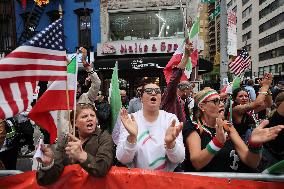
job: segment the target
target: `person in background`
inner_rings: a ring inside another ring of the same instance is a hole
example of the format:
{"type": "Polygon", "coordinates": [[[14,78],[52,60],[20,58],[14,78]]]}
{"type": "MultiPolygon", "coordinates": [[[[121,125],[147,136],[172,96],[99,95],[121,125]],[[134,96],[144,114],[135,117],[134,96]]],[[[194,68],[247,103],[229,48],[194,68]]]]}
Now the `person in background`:
{"type": "Polygon", "coordinates": [[[271,90],[273,100],[275,100],[275,99],[278,94],[278,93],[283,92],[284,92],[284,80],[280,81],[277,83],[278,84],[274,86],[271,90]]]}
{"type": "Polygon", "coordinates": [[[57,181],[62,173],[65,166],[72,164],[78,164],[87,172],[91,175],[97,177],[104,177],[108,172],[112,165],[113,157],[113,142],[110,136],[107,131],[103,131],[97,127],[97,119],[96,115],[95,108],[92,104],[77,104],[76,108],[76,112],[75,121],[75,125],[78,130],[78,138],[73,135],[69,134],[66,136],[62,142],[58,144],[58,145],[55,151],[50,147],[41,144],[41,149],[43,153],[43,157],[37,160],[41,162],[40,168],[36,174],[37,183],[42,186],[48,185],[53,183],[57,181]]]}
{"type": "MultiPolygon", "coordinates": [[[[6,136],[5,121],[1,119],[0,120],[0,149],[1,149],[4,143],[6,136]]],[[[1,160],[0,161],[0,170],[6,169],[5,168],[5,167],[1,160]]]]}
{"type": "Polygon", "coordinates": [[[193,45],[188,40],[184,47],[184,54],[181,60],[177,65],[172,68],[172,73],[169,82],[165,91],[163,95],[162,96],[161,109],[167,112],[172,113],[176,115],[180,122],[185,122],[186,118],[185,112],[184,109],[184,103],[180,97],[178,95],[177,90],[178,84],[179,84],[190,55],[193,50],[193,45]]]}
{"type": "Polygon", "coordinates": [[[141,94],[142,86],[142,82],[139,83],[141,84],[137,87],[136,92],[136,97],[135,97],[129,101],[128,113],[130,113],[128,114],[134,113],[142,109],[141,94]]]}
{"type": "Polygon", "coordinates": [[[128,109],[129,105],[129,100],[127,94],[125,90],[120,90],[121,99],[122,105],[125,109],[128,109]]]}
{"type": "Polygon", "coordinates": [[[251,101],[255,101],[256,99],[256,93],[254,87],[254,81],[251,79],[247,81],[247,86],[246,84],[245,89],[249,92],[249,96],[251,100],[251,101]]]}
{"type": "Polygon", "coordinates": [[[97,98],[95,102],[95,104],[97,115],[98,120],[100,127],[100,129],[105,130],[107,130],[110,126],[110,116],[111,114],[110,105],[107,99],[102,93],[103,92],[99,91],[97,98]]]}
{"type": "Polygon", "coordinates": [[[264,109],[272,106],[272,99],[271,95],[269,91],[269,88],[272,82],[272,74],[268,73],[264,75],[264,76],[260,82],[261,87],[258,93],[258,95],[255,101],[251,102],[249,100],[249,95],[245,88],[238,88],[234,90],[232,95],[233,103],[233,111],[232,115],[234,127],[235,127],[239,134],[243,139],[245,141],[246,141],[249,133],[256,125],[258,120],[255,115],[255,114],[264,109]]]}
{"type": "Polygon", "coordinates": [[[17,160],[18,156],[19,144],[19,140],[17,131],[17,124],[13,116],[1,122],[2,125],[4,125],[6,133],[5,139],[1,149],[0,150],[0,159],[4,165],[6,170],[16,170],[17,160]]]}
{"type": "Polygon", "coordinates": [[[177,89],[177,94],[180,99],[181,99],[180,101],[183,108],[183,112],[186,118],[186,120],[190,119],[192,113],[192,109],[194,106],[194,99],[190,96],[192,96],[192,92],[193,88],[190,83],[189,81],[182,81],[178,84],[177,89]]]}
{"type": "Polygon", "coordinates": [[[120,116],[122,123],[117,147],[116,156],[119,161],[129,167],[141,168],[154,170],[173,171],[184,159],[185,152],[181,133],[182,125],[175,115],[159,109],[161,101],[161,90],[159,86],[152,81],[145,81],[145,83],[142,87],[142,94],[141,98],[143,105],[143,109],[128,116],[127,110],[122,109],[120,116]]]}

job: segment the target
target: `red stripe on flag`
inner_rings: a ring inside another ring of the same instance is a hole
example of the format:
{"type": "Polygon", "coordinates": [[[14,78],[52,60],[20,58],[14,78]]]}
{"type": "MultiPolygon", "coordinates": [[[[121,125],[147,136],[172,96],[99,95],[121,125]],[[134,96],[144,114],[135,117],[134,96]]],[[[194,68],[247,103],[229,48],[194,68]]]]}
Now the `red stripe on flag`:
{"type": "MultiPolygon", "coordinates": [[[[27,109],[29,101],[28,97],[28,93],[25,83],[18,83],[21,94],[21,98],[23,102],[24,106],[24,111],[27,109]]],[[[33,93],[33,91],[28,91],[31,93],[33,93]]]]}
{"type": "Polygon", "coordinates": [[[18,65],[13,64],[9,65],[0,65],[0,70],[3,71],[14,71],[31,70],[50,70],[61,71],[65,71],[67,70],[67,66],[62,66],[48,65],[32,64],[22,65],[18,65]]]}
{"type": "Polygon", "coordinates": [[[5,114],[2,108],[0,106],[0,119],[5,119],[5,114]]]}
{"type": "Polygon", "coordinates": [[[15,114],[19,113],[19,109],[17,105],[15,100],[14,99],[12,94],[12,90],[10,86],[9,86],[4,89],[6,90],[3,90],[4,97],[11,109],[13,113],[13,115],[17,115],[15,114]]]}
{"type": "Polygon", "coordinates": [[[17,58],[34,59],[42,59],[49,60],[60,61],[64,61],[66,60],[66,56],[51,55],[47,54],[38,53],[26,52],[12,52],[5,57],[6,58],[17,58]]]}
{"type": "Polygon", "coordinates": [[[19,82],[20,81],[32,82],[37,81],[48,81],[63,80],[67,80],[67,76],[18,76],[20,77],[16,77],[0,79],[0,83],[2,84],[3,82],[3,84],[19,82]]]}

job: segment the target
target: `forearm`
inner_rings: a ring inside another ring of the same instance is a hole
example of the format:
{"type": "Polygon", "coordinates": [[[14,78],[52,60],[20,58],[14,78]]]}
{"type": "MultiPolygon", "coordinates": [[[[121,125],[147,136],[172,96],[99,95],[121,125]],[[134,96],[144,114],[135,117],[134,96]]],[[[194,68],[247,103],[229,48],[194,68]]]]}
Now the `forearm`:
{"type": "Polygon", "coordinates": [[[183,161],[185,158],[185,150],[184,145],[182,141],[182,140],[181,136],[180,138],[176,139],[177,140],[174,147],[171,149],[170,149],[166,147],[166,153],[169,160],[170,161],[173,163],[179,163],[183,162],[183,161]]]}
{"type": "Polygon", "coordinates": [[[88,91],[87,94],[88,98],[93,102],[95,101],[101,85],[101,81],[98,76],[96,72],[94,72],[92,68],[91,69],[90,67],[91,71],[88,71],[88,72],[90,76],[91,82],[91,86],[88,91]]]}
{"type": "Polygon", "coordinates": [[[37,171],[36,175],[37,183],[42,186],[48,185],[53,183],[57,181],[62,173],[64,168],[63,164],[54,163],[54,164],[51,168],[47,170],[43,170],[41,169],[37,171]]]}
{"type": "Polygon", "coordinates": [[[124,164],[130,163],[133,162],[134,157],[137,150],[137,144],[135,143],[130,143],[125,137],[125,140],[121,141],[119,141],[119,143],[117,147],[116,156],[119,161],[124,164]]]}
{"type": "Polygon", "coordinates": [[[235,129],[232,132],[231,130],[229,135],[233,143],[234,143],[235,149],[241,160],[244,163],[248,166],[254,168],[256,168],[257,167],[259,163],[261,158],[261,154],[256,154],[249,151],[248,147],[243,141],[235,129]]]}
{"type": "Polygon", "coordinates": [[[192,164],[197,171],[200,170],[210,163],[214,156],[213,154],[209,153],[209,152],[206,148],[202,150],[201,150],[197,153],[193,155],[193,154],[190,155],[190,159],[192,163],[192,164]]]}

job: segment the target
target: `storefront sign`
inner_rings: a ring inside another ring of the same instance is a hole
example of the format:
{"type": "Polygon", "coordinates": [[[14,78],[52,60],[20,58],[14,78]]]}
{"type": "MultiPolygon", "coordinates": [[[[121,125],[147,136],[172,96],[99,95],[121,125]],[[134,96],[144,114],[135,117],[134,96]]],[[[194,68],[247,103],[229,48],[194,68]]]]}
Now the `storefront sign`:
{"type": "Polygon", "coordinates": [[[182,38],[176,38],[174,39],[161,39],[153,40],[155,39],[143,40],[119,41],[103,43],[104,44],[98,44],[97,49],[97,56],[114,55],[138,54],[155,53],[170,53],[175,52],[175,51],[178,47],[185,40],[182,38]]]}

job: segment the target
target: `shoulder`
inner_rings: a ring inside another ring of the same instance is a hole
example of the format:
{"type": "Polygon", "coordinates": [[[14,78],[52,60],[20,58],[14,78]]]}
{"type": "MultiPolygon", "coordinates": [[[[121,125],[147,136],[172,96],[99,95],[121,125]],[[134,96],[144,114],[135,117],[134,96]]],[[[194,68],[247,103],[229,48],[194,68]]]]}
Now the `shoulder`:
{"type": "Polygon", "coordinates": [[[184,124],[182,132],[183,134],[184,139],[186,140],[187,137],[194,131],[196,131],[199,135],[200,131],[200,127],[196,122],[189,120],[187,120],[184,124]]]}

